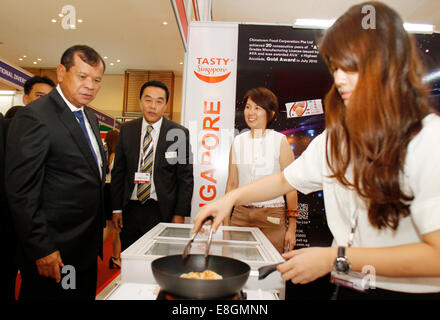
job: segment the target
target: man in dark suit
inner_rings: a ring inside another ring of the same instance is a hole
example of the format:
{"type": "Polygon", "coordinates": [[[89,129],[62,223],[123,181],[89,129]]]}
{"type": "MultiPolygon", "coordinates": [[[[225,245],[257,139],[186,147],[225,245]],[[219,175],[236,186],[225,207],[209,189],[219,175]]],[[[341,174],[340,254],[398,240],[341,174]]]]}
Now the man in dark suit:
{"type": "Polygon", "coordinates": [[[163,117],[169,97],[169,91],[165,84],[159,81],[149,81],[142,86],[140,93],[140,107],[143,114],[141,118],[124,123],[121,129],[116,149],[114,166],[112,172],[112,183],[113,221],[120,233],[122,250],[124,250],[144,234],[160,222],[184,223],[184,217],[190,216],[192,195],[194,185],[192,159],[189,141],[189,131],[184,127],[163,117]]]}
{"type": "MultiPolygon", "coordinates": [[[[0,224],[0,243],[6,244],[4,251],[4,274],[2,283],[0,286],[2,289],[2,300],[6,300],[11,301],[15,300],[15,292],[16,280],[18,269],[16,263],[16,235],[14,229],[7,202],[4,175],[5,164],[4,163],[6,139],[9,126],[16,112],[25,106],[12,106],[6,113],[4,117],[0,115],[0,215],[1,213],[0,224]]],[[[28,104],[34,101],[50,92],[55,86],[52,80],[45,76],[44,77],[34,76],[26,81],[24,85],[24,92],[23,103],[28,104]]]]}
{"type": "Polygon", "coordinates": [[[1,292],[0,298],[3,301],[11,301],[15,300],[15,282],[18,270],[15,262],[16,242],[16,237],[10,215],[7,200],[5,188],[5,146],[8,127],[10,119],[4,119],[2,114],[0,112],[0,241],[3,245],[3,253],[4,261],[1,268],[3,271],[0,284],[1,292]]]}
{"type": "Polygon", "coordinates": [[[94,99],[100,87],[105,65],[103,60],[96,51],[87,46],[73,46],[65,51],[57,68],[57,77],[59,84],[53,91],[18,111],[10,126],[7,142],[6,165],[6,186],[9,204],[19,240],[18,259],[22,280],[20,299],[94,299],[96,291],[97,265],[97,256],[102,250],[103,210],[102,206],[106,161],[100,136],[98,122],[92,111],[86,106],[94,99]]]}

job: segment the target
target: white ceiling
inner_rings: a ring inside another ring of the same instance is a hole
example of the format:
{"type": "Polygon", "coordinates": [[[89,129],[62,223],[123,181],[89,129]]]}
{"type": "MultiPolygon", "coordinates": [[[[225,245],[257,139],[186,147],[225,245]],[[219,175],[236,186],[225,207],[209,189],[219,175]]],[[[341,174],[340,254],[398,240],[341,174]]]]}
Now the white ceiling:
{"type": "MultiPolygon", "coordinates": [[[[75,44],[86,44],[92,46],[103,56],[108,56],[106,74],[122,74],[127,69],[172,70],[178,75],[182,75],[183,67],[179,63],[184,61],[184,51],[170,0],[0,0],[0,57],[14,64],[24,67],[55,67],[59,62],[60,56],[65,49],[75,44]],[[63,30],[58,15],[65,4],[74,5],[76,12],[76,17],[85,20],[74,30],[63,30]],[[32,63],[38,58],[43,60],[36,65],[32,63]],[[22,61],[17,60],[24,55],[28,56],[22,61]],[[53,18],[57,19],[57,23],[50,22],[53,18]],[[163,21],[167,21],[168,25],[163,25],[163,21]],[[117,64],[116,59],[122,60],[117,64]],[[112,61],[115,65],[109,66],[112,61]]],[[[217,0],[212,0],[212,11],[213,21],[249,22],[291,24],[298,18],[337,18],[352,5],[361,1],[353,0],[217,0]]],[[[397,10],[406,22],[434,24],[440,31],[440,0],[385,0],[384,2],[397,10]]]]}

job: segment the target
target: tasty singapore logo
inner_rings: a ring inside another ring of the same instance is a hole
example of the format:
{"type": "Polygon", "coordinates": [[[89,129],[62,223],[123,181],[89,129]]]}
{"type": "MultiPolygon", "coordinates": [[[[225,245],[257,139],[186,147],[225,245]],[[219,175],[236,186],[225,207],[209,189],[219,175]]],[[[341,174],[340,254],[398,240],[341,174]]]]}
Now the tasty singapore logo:
{"type": "Polygon", "coordinates": [[[231,68],[233,64],[233,58],[217,57],[196,57],[196,66],[194,72],[195,76],[199,79],[207,83],[218,83],[223,81],[229,77],[231,73],[231,68]]]}

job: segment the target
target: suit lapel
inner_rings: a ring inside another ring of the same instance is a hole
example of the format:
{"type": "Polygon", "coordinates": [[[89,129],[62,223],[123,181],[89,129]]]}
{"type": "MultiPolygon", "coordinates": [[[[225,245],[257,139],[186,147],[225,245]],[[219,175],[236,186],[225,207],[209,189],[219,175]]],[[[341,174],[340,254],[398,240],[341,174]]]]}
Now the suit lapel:
{"type": "Polygon", "coordinates": [[[105,174],[106,161],[105,156],[105,152],[102,145],[100,131],[96,117],[92,110],[89,107],[85,106],[84,111],[87,117],[92,129],[93,133],[98,144],[99,150],[101,157],[103,165],[101,169],[103,177],[105,174]]]}
{"type": "Polygon", "coordinates": [[[157,164],[160,164],[165,159],[164,155],[167,147],[166,138],[167,133],[169,128],[169,122],[164,116],[163,118],[156,148],[154,163],[155,162],[154,166],[154,170],[153,179],[158,176],[157,175],[157,171],[160,166],[157,164]]]}
{"type": "Polygon", "coordinates": [[[56,103],[58,116],[61,122],[66,128],[70,133],[74,141],[83,155],[90,167],[93,172],[101,179],[97,163],[94,157],[82,130],[76,119],[74,115],[66,104],[63,99],[59,94],[57,90],[52,90],[49,94],[53,101],[56,103]]]}
{"type": "Polygon", "coordinates": [[[140,119],[132,120],[133,121],[137,121],[137,122],[133,127],[134,132],[131,134],[127,135],[128,141],[126,141],[129,146],[133,146],[131,149],[132,155],[131,160],[132,158],[134,162],[133,164],[136,172],[138,169],[140,154],[142,129],[142,118],[138,118],[140,119]],[[133,138],[134,136],[134,140],[132,140],[133,138]]]}

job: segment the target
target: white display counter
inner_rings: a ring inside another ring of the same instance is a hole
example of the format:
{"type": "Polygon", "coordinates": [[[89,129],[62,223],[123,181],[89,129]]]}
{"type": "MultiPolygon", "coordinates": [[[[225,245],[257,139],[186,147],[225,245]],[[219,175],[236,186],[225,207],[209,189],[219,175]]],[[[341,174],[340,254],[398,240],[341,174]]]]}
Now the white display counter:
{"type": "MultiPolygon", "coordinates": [[[[221,226],[213,237],[210,254],[225,256],[241,260],[249,264],[251,268],[251,273],[243,289],[249,292],[252,296],[270,293],[276,292],[281,300],[285,298],[285,284],[278,272],[274,272],[262,280],[258,280],[258,267],[285,261],[259,228],[221,226]]],[[[192,234],[193,224],[160,223],[121,253],[121,275],[119,284],[115,290],[124,290],[125,294],[132,288],[139,287],[143,284],[156,285],[151,269],[151,262],[157,258],[168,255],[181,254],[192,234]]],[[[205,249],[208,236],[207,232],[197,236],[192,245],[191,254],[203,254],[205,249]]],[[[117,297],[120,293],[113,290],[110,296],[117,297]]],[[[144,286],[149,290],[154,287],[144,286]]]]}

